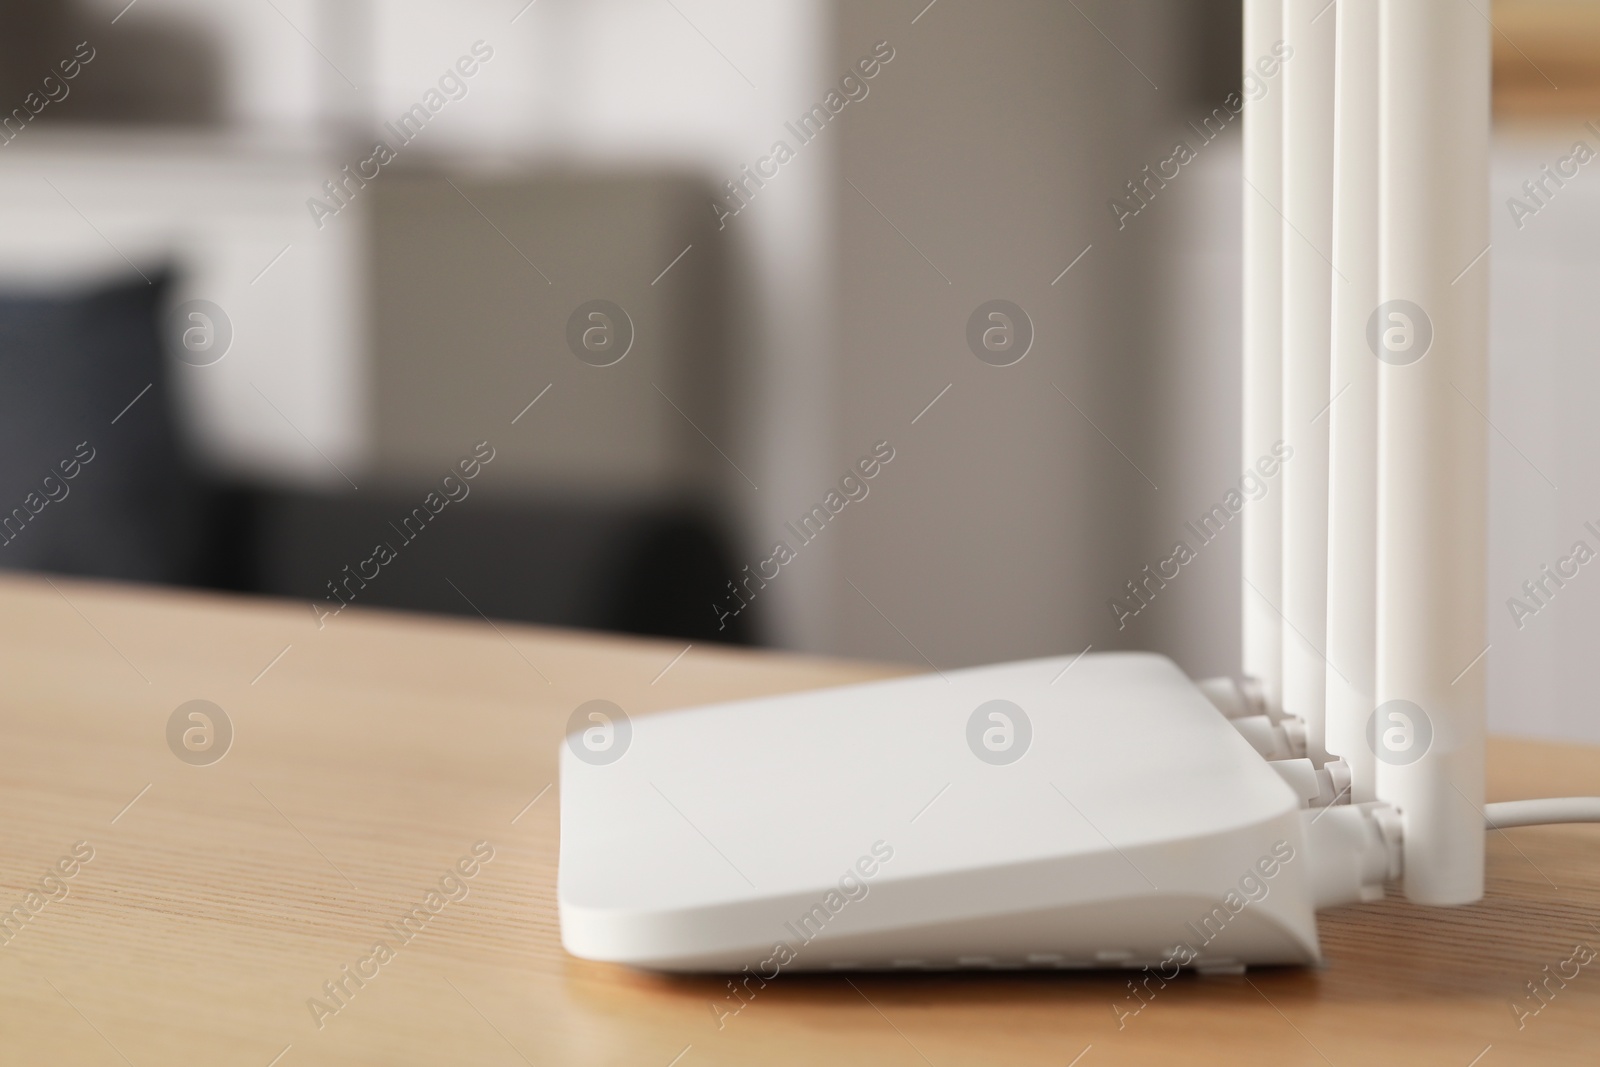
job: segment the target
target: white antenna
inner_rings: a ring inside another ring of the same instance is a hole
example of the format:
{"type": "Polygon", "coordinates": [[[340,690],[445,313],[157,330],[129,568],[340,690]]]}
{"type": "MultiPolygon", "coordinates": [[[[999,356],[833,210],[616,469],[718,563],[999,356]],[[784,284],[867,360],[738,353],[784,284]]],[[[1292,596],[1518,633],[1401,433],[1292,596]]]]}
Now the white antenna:
{"type": "Polygon", "coordinates": [[[1319,766],[1326,761],[1324,721],[1328,570],[1328,474],[1332,268],[1328,258],[1333,228],[1333,138],[1335,21],[1324,0],[1283,0],[1284,35],[1292,53],[1283,68],[1284,125],[1283,250],[1283,436],[1294,452],[1283,468],[1283,663],[1283,711],[1305,721],[1308,756],[1319,766]]]}
{"type": "MultiPolygon", "coordinates": [[[[1282,94],[1269,88],[1265,95],[1249,102],[1243,130],[1243,239],[1245,248],[1243,282],[1243,458],[1247,469],[1264,460],[1274,463],[1274,448],[1282,437],[1282,223],[1277,208],[1282,202],[1283,170],[1282,94]]],[[[1283,662],[1282,582],[1282,497],[1270,492],[1244,510],[1242,521],[1242,672],[1261,686],[1268,707],[1281,707],[1283,662]]],[[[1275,50],[1282,40],[1282,0],[1245,0],[1244,46],[1247,63],[1266,56],[1268,64],[1278,62],[1275,50]]]]}
{"type": "Polygon", "coordinates": [[[1420,904],[1463,904],[1481,899],[1484,879],[1485,591],[1487,465],[1485,423],[1487,305],[1488,171],[1490,27],[1480,11],[1462,0],[1382,0],[1380,7],[1379,115],[1380,119],[1379,309],[1374,314],[1379,353],[1377,738],[1377,796],[1399,808],[1404,822],[1404,892],[1420,904]]]}
{"type": "Polygon", "coordinates": [[[1350,764],[1350,801],[1383,800],[1402,813],[1406,894],[1422,904],[1464,904],[1482,896],[1486,501],[1485,406],[1488,219],[1489,29],[1479,12],[1459,0],[1247,0],[1245,40],[1249,56],[1269,53],[1279,33],[1288,43],[1279,106],[1271,93],[1252,103],[1245,134],[1245,462],[1251,463],[1275,428],[1294,449],[1284,468],[1280,542],[1270,524],[1278,517],[1262,507],[1245,530],[1244,671],[1263,680],[1269,701],[1281,676],[1281,712],[1304,720],[1308,758],[1323,767],[1334,754],[1350,764]],[[1273,579],[1261,572],[1281,550],[1281,604],[1272,604],[1273,579]],[[1263,612],[1281,607],[1280,645],[1274,646],[1263,612]],[[1274,324],[1282,330],[1281,364],[1275,368],[1269,337],[1274,324]],[[1274,376],[1281,375],[1281,399],[1269,395],[1274,376]],[[1281,226],[1264,213],[1282,209],[1281,226]]]}
{"type": "Polygon", "coordinates": [[[1366,325],[1378,301],[1378,122],[1379,0],[1340,0],[1337,6],[1337,36],[1332,259],[1338,271],[1333,282],[1331,405],[1329,411],[1330,436],[1326,746],[1351,767],[1351,803],[1375,800],[1376,758],[1366,739],[1366,726],[1375,709],[1377,636],[1377,358],[1366,342],[1366,325]]]}

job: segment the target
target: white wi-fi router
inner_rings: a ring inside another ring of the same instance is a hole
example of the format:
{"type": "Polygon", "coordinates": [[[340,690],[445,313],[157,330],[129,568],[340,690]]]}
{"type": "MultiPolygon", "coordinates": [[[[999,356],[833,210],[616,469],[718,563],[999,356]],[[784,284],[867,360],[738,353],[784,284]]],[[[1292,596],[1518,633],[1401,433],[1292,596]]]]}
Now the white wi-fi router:
{"type": "Polygon", "coordinates": [[[560,916],[564,946],[579,957],[668,971],[746,972],[764,981],[789,968],[1191,967],[1202,971],[1319,961],[1316,909],[1380,898],[1396,877],[1412,902],[1459,906],[1484,895],[1484,827],[1600,819],[1600,799],[1484,803],[1486,439],[1480,415],[1485,392],[1488,218],[1489,24],[1460,0],[1341,0],[1328,18],[1324,0],[1246,0],[1245,58],[1281,56],[1282,83],[1247,106],[1244,123],[1244,453],[1247,464],[1287,442],[1282,493],[1250,504],[1244,516],[1243,681],[1190,682],[1170,660],[1139,652],[1046,659],[657,714],[631,721],[603,701],[580,708],[561,755],[560,916]]]}

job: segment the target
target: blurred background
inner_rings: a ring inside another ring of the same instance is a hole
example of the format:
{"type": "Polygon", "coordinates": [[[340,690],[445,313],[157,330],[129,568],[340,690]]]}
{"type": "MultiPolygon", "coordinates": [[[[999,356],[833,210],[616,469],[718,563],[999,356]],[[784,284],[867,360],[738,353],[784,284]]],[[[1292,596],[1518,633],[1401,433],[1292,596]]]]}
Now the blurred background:
{"type": "MultiPolygon", "coordinates": [[[[1142,607],[1127,590],[1239,482],[1239,111],[1280,82],[1240,49],[1239,3],[1220,0],[765,0],[67,0],[0,8],[0,566],[295,597],[328,626],[349,602],[957,667],[1008,658],[1133,647],[1165,651],[1196,676],[1237,671],[1239,531],[1228,525],[1142,607]]],[[[1495,25],[1494,244],[1475,268],[1492,272],[1490,691],[1495,730],[1600,741],[1600,566],[1553,584],[1542,576],[1581,541],[1600,551],[1600,308],[1600,11],[1588,0],[1482,0],[1495,25]]]]}

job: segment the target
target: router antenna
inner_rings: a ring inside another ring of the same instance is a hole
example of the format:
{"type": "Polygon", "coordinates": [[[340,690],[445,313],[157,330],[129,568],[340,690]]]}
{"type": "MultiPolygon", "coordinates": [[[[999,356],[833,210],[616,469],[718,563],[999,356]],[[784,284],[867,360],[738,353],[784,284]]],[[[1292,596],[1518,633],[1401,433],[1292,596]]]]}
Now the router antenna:
{"type": "Polygon", "coordinates": [[[1428,904],[1464,904],[1482,898],[1484,878],[1485,595],[1487,466],[1485,421],[1487,305],[1488,169],[1490,27],[1479,10],[1459,0],[1381,0],[1379,65],[1380,171],[1379,305],[1373,314],[1379,390],[1377,741],[1377,796],[1401,809],[1404,832],[1404,889],[1410,900],[1428,904]]]}
{"type": "Polygon", "coordinates": [[[1366,739],[1367,722],[1376,707],[1377,473],[1377,358],[1366,342],[1366,325],[1378,300],[1378,122],[1379,0],[1341,0],[1337,7],[1333,229],[1332,259],[1338,270],[1333,282],[1331,406],[1328,413],[1330,435],[1326,724],[1326,747],[1350,766],[1352,804],[1376,800],[1376,758],[1366,739]]]}
{"type": "MultiPolygon", "coordinates": [[[[1282,438],[1282,245],[1284,228],[1279,214],[1283,185],[1283,93],[1271,89],[1246,105],[1243,121],[1243,394],[1243,463],[1247,470],[1259,463],[1274,463],[1274,448],[1282,438]]],[[[1242,518],[1242,672],[1260,685],[1268,707],[1281,707],[1283,663],[1282,585],[1282,496],[1270,492],[1244,510],[1242,518]]],[[[1281,61],[1283,0],[1244,0],[1244,50],[1247,62],[1268,64],[1269,70],[1281,61]]]]}
{"type": "Polygon", "coordinates": [[[1328,478],[1332,273],[1328,256],[1333,234],[1333,138],[1335,19],[1326,16],[1326,0],[1283,0],[1284,35],[1293,55],[1283,66],[1284,129],[1283,248],[1283,435],[1293,452],[1283,471],[1283,663],[1283,711],[1305,721],[1308,755],[1318,767],[1327,760],[1324,721],[1328,569],[1328,478]]]}

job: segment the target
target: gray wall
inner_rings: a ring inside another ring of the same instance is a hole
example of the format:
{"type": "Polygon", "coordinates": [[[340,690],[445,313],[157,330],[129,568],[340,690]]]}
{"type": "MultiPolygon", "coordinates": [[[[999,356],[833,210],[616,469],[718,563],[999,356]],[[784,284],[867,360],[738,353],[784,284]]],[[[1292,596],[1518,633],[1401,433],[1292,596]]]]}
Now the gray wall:
{"type": "MultiPolygon", "coordinates": [[[[1236,357],[1221,337],[1207,350],[1161,313],[1184,276],[1171,245],[1202,181],[1196,161],[1121,229],[1106,203],[1145,167],[1169,156],[1181,121],[1221,103],[1231,59],[1204,4],[938,3],[910,24],[916,5],[875,2],[841,5],[840,67],[887,38],[898,54],[841,130],[841,465],[881,437],[893,441],[898,454],[856,513],[841,516],[843,586],[835,651],[945,666],[1127,646],[1177,652],[1191,669],[1229,670],[1236,655],[1236,539],[1207,547],[1206,574],[1188,574],[1121,630],[1105,602],[1170,544],[1181,516],[1235,477],[1236,357]],[[967,318],[981,302],[998,297],[1020,304],[1035,324],[1034,348],[1014,367],[992,367],[975,358],[965,340],[967,318]],[[1189,640],[1197,602],[1215,606],[1224,605],[1199,644],[1189,640]],[[1185,415],[1198,389],[1205,395],[1204,431],[1185,415]],[[949,384],[949,391],[912,426],[912,419],[949,384]],[[1059,273],[1091,243],[1093,247],[1064,278],[1059,273]]],[[[1217,300],[1238,299],[1235,278],[1219,284],[1217,300]]],[[[1236,329],[1225,308],[1206,323],[1236,329]]]]}

